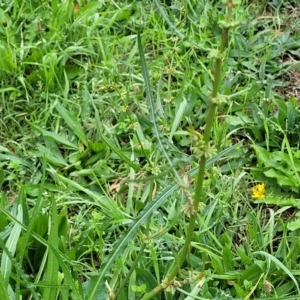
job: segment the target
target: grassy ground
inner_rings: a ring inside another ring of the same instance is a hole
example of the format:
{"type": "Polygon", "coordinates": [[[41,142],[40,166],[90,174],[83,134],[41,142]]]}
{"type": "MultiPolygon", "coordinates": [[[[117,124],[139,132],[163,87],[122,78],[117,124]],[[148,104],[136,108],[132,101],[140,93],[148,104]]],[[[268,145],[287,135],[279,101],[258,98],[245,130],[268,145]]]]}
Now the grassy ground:
{"type": "MultiPolygon", "coordinates": [[[[213,86],[215,60],[212,54],[219,47],[222,31],[219,22],[225,19],[226,9],[222,1],[191,0],[173,1],[56,1],[2,1],[0,8],[0,238],[1,255],[0,290],[1,299],[114,299],[138,299],[161,283],[179,259],[179,254],[188,234],[189,217],[187,206],[193,198],[201,152],[195,140],[203,136],[213,86]],[[141,36],[142,53],[138,46],[138,30],[141,36]],[[149,72],[148,78],[143,63],[144,59],[149,72]]],[[[212,124],[211,143],[215,151],[207,161],[200,203],[188,255],[175,280],[153,299],[300,299],[299,265],[300,243],[300,216],[298,212],[300,193],[300,122],[300,53],[300,6],[298,1],[244,1],[232,10],[238,25],[232,28],[222,64],[220,92],[226,101],[219,106],[212,124]]]]}

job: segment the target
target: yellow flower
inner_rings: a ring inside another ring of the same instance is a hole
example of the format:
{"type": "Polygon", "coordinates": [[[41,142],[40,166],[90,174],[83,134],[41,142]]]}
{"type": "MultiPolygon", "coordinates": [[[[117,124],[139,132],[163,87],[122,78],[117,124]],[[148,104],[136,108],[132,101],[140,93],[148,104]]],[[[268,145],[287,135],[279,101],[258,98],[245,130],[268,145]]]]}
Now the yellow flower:
{"type": "Polygon", "coordinates": [[[261,184],[259,184],[252,188],[252,198],[258,199],[261,198],[265,198],[265,184],[263,183],[261,184]]]}

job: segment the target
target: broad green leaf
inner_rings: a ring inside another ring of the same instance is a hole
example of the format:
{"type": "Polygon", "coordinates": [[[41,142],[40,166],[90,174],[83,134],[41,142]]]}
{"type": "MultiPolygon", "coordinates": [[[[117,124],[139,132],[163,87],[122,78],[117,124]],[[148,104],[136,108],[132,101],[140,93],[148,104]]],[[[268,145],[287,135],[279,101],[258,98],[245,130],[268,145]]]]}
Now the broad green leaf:
{"type": "Polygon", "coordinates": [[[96,153],[100,152],[105,148],[105,144],[103,143],[96,142],[98,143],[93,143],[89,141],[89,146],[92,151],[96,153]]]}
{"type": "Polygon", "coordinates": [[[8,87],[6,88],[0,88],[0,93],[11,92],[15,91],[16,92],[20,92],[20,90],[13,87],[8,87]]]}
{"type": "MultiPolygon", "coordinates": [[[[0,61],[0,68],[8,73],[13,74],[13,72],[16,72],[17,68],[17,67],[13,52],[7,47],[6,48],[4,43],[0,44],[0,55],[2,59],[0,61]]],[[[1,10],[0,8],[0,14],[1,12],[2,8],[1,10]]]]}
{"type": "Polygon", "coordinates": [[[252,261],[248,255],[246,254],[244,249],[243,246],[237,246],[236,249],[237,253],[240,257],[244,264],[249,266],[252,265],[252,261]]]}
{"type": "Polygon", "coordinates": [[[83,130],[82,126],[75,116],[74,116],[68,111],[58,102],[57,102],[55,106],[55,107],[58,111],[66,123],[74,133],[85,146],[88,147],[88,141],[83,130]]]}
{"type": "Polygon", "coordinates": [[[238,116],[229,116],[231,115],[227,116],[226,115],[225,122],[228,124],[232,126],[243,126],[245,124],[244,120],[243,120],[238,116]]]}
{"type": "Polygon", "coordinates": [[[256,72],[257,74],[258,71],[256,67],[254,67],[253,63],[248,61],[243,61],[242,64],[243,65],[247,68],[248,68],[254,72],[256,72]]]}
{"type": "Polygon", "coordinates": [[[222,257],[215,257],[211,259],[211,264],[214,271],[214,273],[220,274],[224,274],[225,273],[225,269],[224,269],[222,257]]]}
{"type": "Polygon", "coordinates": [[[39,132],[45,137],[53,140],[58,143],[65,145],[71,148],[78,149],[78,146],[70,142],[66,139],[55,133],[45,130],[42,128],[34,124],[29,122],[30,125],[39,132]]]}
{"type": "Polygon", "coordinates": [[[291,197],[285,198],[283,197],[269,196],[267,197],[262,199],[258,199],[253,202],[256,203],[262,203],[274,205],[281,206],[279,207],[286,206],[291,206],[296,207],[300,209],[300,201],[291,197]]]}
{"type": "MultiPolygon", "coordinates": [[[[281,299],[286,300],[290,299],[293,300],[299,299],[299,297],[294,297],[296,296],[290,297],[285,296],[287,295],[293,291],[294,289],[294,285],[293,281],[290,280],[282,284],[278,287],[276,289],[276,294],[278,297],[278,298],[276,296],[276,299],[281,299]],[[279,296],[284,296],[282,297],[279,296]]],[[[274,299],[273,297],[272,300],[274,299]]]]}
{"type": "Polygon", "coordinates": [[[51,139],[47,138],[44,138],[45,142],[45,144],[46,148],[50,151],[51,155],[56,157],[61,161],[65,161],[65,160],[61,152],[56,143],[56,142],[51,139]]]}
{"type": "MultiPolygon", "coordinates": [[[[107,299],[107,292],[105,286],[105,278],[111,269],[116,259],[121,255],[123,251],[130,241],[134,239],[139,228],[151,217],[152,213],[158,209],[165,201],[168,197],[172,195],[179,187],[175,182],[167,187],[160,193],[154,198],[152,202],[149,202],[139,215],[138,218],[133,221],[132,222],[127,229],[114,244],[112,252],[106,257],[101,266],[98,275],[94,276],[88,281],[83,284],[85,299],[90,300],[103,300],[107,299]]],[[[206,167],[210,166],[216,162],[225,155],[229,155],[232,151],[241,145],[241,143],[238,143],[222,151],[214,157],[206,161],[206,167]]],[[[198,171],[198,166],[187,173],[191,176],[195,175],[198,171]]]]}
{"type": "Polygon", "coordinates": [[[272,158],[271,153],[264,148],[257,145],[252,145],[252,146],[256,153],[258,160],[263,163],[266,167],[273,167],[276,162],[272,161],[272,158]]]}
{"type": "Polygon", "coordinates": [[[135,269],[131,275],[128,282],[128,287],[127,289],[123,289],[123,294],[121,297],[125,300],[129,299],[136,300],[138,299],[137,294],[137,290],[142,290],[143,294],[144,293],[146,289],[146,285],[141,286],[137,286],[136,275],[135,269]],[[143,291],[142,288],[142,287],[144,287],[143,291]]]}
{"type": "Polygon", "coordinates": [[[242,298],[246,297],[247,293],[240,287],[241,286],[236,283],[233,283],[233,285],[235,289],[237,297],[242,298]]]}
{"type": "Polygon", "coordinates": [[[269,169],[269,170],[264,172],[264,175],[271,178],[275,178],[280,186],[287,186],[296,187],[300,188],[300,186],[297,186],[297,182],[291,178],[286,176],[286,175],[279,171],[273,169],[269,169]]]}
{"type": "Polygon", "coordinates": [[[30,212],[29,214],[27,199],[24,187],[22,186],[20,189],[17,199],[16,203],[19,205],[19,203],[22,207],[23,221],[22,221],[25,226],[27,226],[29,222],[30,218],[30,212]]]}
{"type": "Polygon", "coordinates": [[[287,229],[291,231],[294,231],[300,228],[300,219],[298,218],[292,221],[289,221],[287,224],[287,229]]]}
{"type": "Polygon", "coordinates": [[[99,175],[101,174],[101,170],[89,169],[83,169],[81,170],[75,171],[70,173],[69,176],[72,177],[77,177],[93,175],[96,174],[94,175],[99,175]]]}

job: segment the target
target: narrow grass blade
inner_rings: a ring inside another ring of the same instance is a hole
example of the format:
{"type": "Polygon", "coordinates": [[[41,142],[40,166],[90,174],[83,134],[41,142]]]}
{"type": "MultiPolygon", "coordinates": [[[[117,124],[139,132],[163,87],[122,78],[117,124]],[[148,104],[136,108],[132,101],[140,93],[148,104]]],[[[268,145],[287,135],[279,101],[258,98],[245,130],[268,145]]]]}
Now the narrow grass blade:
{"type": "MultiPolygon", "coordinates": [[[[10,252],[11,256],[14,256],[16,251],[16,247],[18,240],[19,239],[22,227],[17,223],[15,223],[6,243],[6,249],[10,252]]],[[[1,262],[1,273],[4,279],[6,286],[8,283],[11,272],[12,267],[12,263],[6,252],[4,251],[2,255],[1,262]]],[[[18,204],[17,210],[18,208],[18,212],[16,218],[21,224],[23,221],[23,213],[22,206],[18,204]]]]}
{"type": "Polygon", "coordinates": [[[37,147],[37,151],[32,151],[32,154],[38,157],[44,157],[47,161],[56,166],[68,166],[68,164],[65,160],[60,153],[54,152],[50,149],[40,144],[37,147]]]}
{"type": "Polygon", "coordinates": [[[108,139],[99,131],[100,132],[98,132],[101,137],[102,140],[106,143],[109,148],[113,151],[125,162],[131,167],[136,170],[139,170],[140,168],[140,166],[136,164],[135,164],[120,150],[108,139]]]}
{"type": "MultiPolygon", "coordinates": [[[[161,131],[158,125],[158,123],[156,119],[155,106],[155,102],[151,86],[149,73],[146,62],[142,45],[141,40],[140,34],[138,32],[138,46],[140,58],[141,60],[142,72],[145,84],[146,93],[146,97],[149,108],[150,116],[150,120],[152,123],[152,130],[154,135],[157,140],[158,146],[160,150],[161,150],[169,165],[172,166],[172,162],[166,150],[166,148],[163,144],[162,138],[161,135],[161,131]]],[[[174,174],[179,183],[180,181],[181,183],[181,179],[177,172],[175,168],[172,168],[174,174]]]]}
{"type": "Polygon", "coordinates": [[[75,282],[80,279],[78,278],[74,279],[71,274],[70,271],[70,267],[64,262],[68,260],[67,259],[61,252],[57,250],[58,249],[52,246],[54,245],[49,244],[49,246],[55,255],[60,267],[62,270],[65,277],[65,280],[72,290],[72,294],[74,295],[74,298],[71,299],[78,299],[82,300],[83,299],[83,295],[78,291],[80,290],[79,287],[78,282],[75,282]]]}
{"type": "MultiPolygon", "coordinates": [[[[66,265],[65,261],[66,261],[70,260],[62,254],[57,248],[55,248],[48,242],[39,235],[33,232],[32,231],[32,236],[38,241],[42,244],[49,248],[51,248],[56,257],[57,260],[64,274],[65,278],[66,278],[74,296],[74,299],[83,299],[83,296],[79,293],[77,285],[70,272],[70,268],[66,265]]],[[[8,212],[4,208],[0,206],[0,211],[6,216],[8,220],[15,223],[20,226],[23,230],[27,231],[27,227],[22,224],[19,220],[8,212]]],[[[1,244],[1,239],[0,242],[1,244]]]]}
{"type": "Polygon", "coordinates": [[[164,202],[167,198],[173,194],[177,187],[178,186],[174,184],[163,191],[160,195],[155,198],[155,200],[149,203],[140,214],[140,217],[133,221],[129,228],[118,240],[114,245],[113,250],[103,263],[102,263],[100,271],[98,275],[94,277],[84,285],[86,295],[87,295],[86,299],[91,300],[101,300],[106,299],[102,293],[105,291],[105,276],[110,270],[112,266],[116,259],[120,256],[127,244],[135,238],[137,232],[141,225],[145,223],[155,210],[157,210],[164,202]],[[101,297],[99,296],[101,292],[101,297]]]}
{"type": "Polygon", "coordinates": [[[185,111],[186,105],[187,107],[187,102],[185,98],[184,98],[182,102],[181,102],[177,111],[173,122],[172,125],[171,131],[169,137],[169,141],[172,142],[172,140],[173,136],[179,125],[181,121],[181,119],[185,111]]]}
{"type": "Polygon", "coordinates": [[[84,132],[82,128],[82,124],[69,112],[58,102],[57,102],[55,106],[55,107],[64,120],[70,128],[83,144],[87,147],[88,147],[88,142],[84,132]]]}
{"type": "Polygon", "coordinates": [[[3,169],[0,169],[0,191],[1,189],[3,184],[5,180],[5,177],[3,169]]]}
{"type": "MultiPolygon", "coordinates": [[[[28,249],[29,248],[25,245],[28,245],[29,239],[31,235],[33,228],[35,222],[38,217],[38,216],[40,209],[40,205],[42,201],[42,194],[44,191],[45,185],[44,187],[45,181],[45,175],[46,165],[47,163],[45,159],[43,159],[42,170],[42,177],[41,182],[38,186],[39,191],[38,192],[38,196],[32,213],[29,219],[29,222],[24,224],[28,224],[27,226],[27,230],[23,236],[22,237],[23,241],[22,242],[24,246],[20,247],[19,256],[19,264],[23,266],[23,261],[25,254],[28,249]]],[[[29,185],[26,187],[32,189],[33,187],[29,185]]],[[[23,185],[22,190],[26,190],[25,185],[24,187],[23,185]]],[[[24,197],[24,202],[27,200],[25,195],[24,197]]],[[[19,286],[17,290],[21,289],[20,288],[19,286]]]]}
{"type": "MultiPolygon", "coordinates": [[[[45,283],[50,286],[43,289],[43,299],[55,300],[56,298],[58,287],[58,275],[59,267],[58,262],[52,248],[48,248],[48,252],[47,267],[45,277],[45,283]]],[[[53,246],[53,248],[58,248],[58,217],[56,203],[54,196],[52,194],[51,199],[51,222],[49,238],[48,240],[49,244],[53,246]]]]}
{"type": "Polygon", "coordinates": [[[7,289],[6,285],[5,287],[4,279],[1,273],[0,274],[0,290],[1,300],[11,300],[11,298],[9,296],[7,289]]]}
{"type": "MultiPolygon", "coordinates": [[[[99,274],[93,277],[88,281],[84,283],[84,289],[85,299],[90,300],[102,300],[107,299],[107,293],[105,287],[105,277],[110,271],[113,265],[117,258],[121,255],[123,251],[130,241],[134,239],[139,228],[151,217],[152,213],[158,209],[162,205],[166,199],[174,193],[179,187],[175,182],[166,188],[160,193],[158,194],[152,202],[149,202],[140,214],[138,218],[131,223],[127,231],[123,233],[121,237],[117,241],[114,245],[112,251],[102,264],[100,269],[99,274]]],[[[226,149],[221,152],[215,157],[207,161],[206,166],[207,168],[224,156],[230,154],[230,152],[241,145],[241,142],[226,149]]],[[[198,166],[187,173],[195,175],[198,170],[198,166]]]]}
{"type": "Polygon", "coordinates": [[[51,139],[59,143],[74,149],[79,149],[78,146],[70,142],[66,139],[62,137],[55,133],[45,130],[42,128],[34,124],[29,122],[29,123],[32,127],[43,135],[43,137],[51,139]]]}
{"type": "MultiPolygon", "coordinates": [[[[161,1],[155,0],[154,1],[155,5],[158,11],[158,12],[171,29],[180,39],[184,39],[189,43],[191,44],[193,48],[198,49],[200,49],[208,53],[210,53],[210,49],[203,46],[202,43],[197,42],[192,38],[190,36],[183,33],[177,29],[175,24],[170,20],[161,4],[161,1]]],[[[201,66],[202,70],[203,70],[208,74],[211,79],[213,79],[213,75],[208,70],[206,66],[199,59],[199,63],[201,66]]]]}
{"type": "Polygon", "coordinates": [[[85,193],[95,200],[96,204],[100,205],[103,212],[105,214],[111,217],[123,219],[123,215],[120,211],[116,203],[108,197],[101,195],[97,194],[94,192],[90,190],[85,188],[76,182],[63,176],[59,174],[55,174],[61,181],[65,183],[79,191],[81,191],[85,193]]]}
{"type": "Polygon", "coordinates": [[[131,167],[135,170],[139,170],[140,168],[140,166],[136,164],[135,164],[119,149],[107,138],[102,134],[100,117],[99,114],[98,110],[95,105],[93,101],[92,100],[92,104],[94,108],[95,113],[96,125],[98,132],[98,133],[101,138],[112,151],[116,153],[119,157],[131,167]]]}
{"type": "Polygon", "coordinates": [[[300,289],[298,283],[296,279],[289,269],[280,261],[277,258],[270,254],[264,251],[257,251],[252,254],[254,255],[260,255],[264,256],[272,261],[280,268],[291,278],[294,283],[296,287],[298,292],[298,296],[300,296],[300,289]]]}
{"type": "Polygon", "coordinates": [[[163,8],[157,0],[154,0],[154,2],[159,12],[165,21],[171,29],[172,30],[177,34],[179,38],[183,39],[186,36],[183,33],[178,30],[175,26],[169,19],[163,8]]]}

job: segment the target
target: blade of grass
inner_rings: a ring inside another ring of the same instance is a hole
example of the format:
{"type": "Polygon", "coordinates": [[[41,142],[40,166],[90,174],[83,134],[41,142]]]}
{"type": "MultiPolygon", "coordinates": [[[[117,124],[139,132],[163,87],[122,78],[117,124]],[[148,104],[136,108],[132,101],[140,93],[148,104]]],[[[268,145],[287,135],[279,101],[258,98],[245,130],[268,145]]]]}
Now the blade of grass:
{"type": "MultiPolygon", "coordinates": [[[[105,288],[105,278],[107,274],[111,269],[116,259],[120,256],[122,252],[129,242],[134,239],[139,228],[149,219],[153,212],[157,210],[164,202],[167,198],[173,194],[179,187],[176,182],[167,187],[160,193],[154,198],[152,202],[149,202],[140,214],[139,217],[132,222],[127,230],[121,236],[114,245],[111,253],[107,256],[102,264],[98,274],[90,279],[89,281],[85,282],[83,286],[84,288],[85,299],[92,300],[101,300],[106,299],[107,295],[105,288]]],[[[206,167],[210,166],[220,159],[222,157],[228,154],[236,148],[241,145],[241,142],[222,151],[216,156],[210,159],[206,163],[206,167]]],[[[187,173],[192,176],[198,172],[198,166],[187,173]]]]}
{"type": "Polygon", "coordinates": [[[24,166],[30,168],[28,169],[32,169],[32,165],[29,163],[24,159],[19,157],[19,156],[12,154],[1,154],[0,152],[0,161],[11,161],[16,163],[21,164],[24,166]]]}
{"type": "Polygon", "coordinates": [[[107,138],[102,133],[101,127],[101,123],[98,109],[96,107],[91,97],[92,104],[94,108],[95,113],[96,125],[98,132],[98,133],[101,138],[113,152],[114,152],[125,162],[131,167],[135,170],[139,170],[140,168],[140,166],[136,164],[135,164],[120,150],[107,138]]]}
{"type": "Polygon", "coordinates": [[[129,242],[135,238],[137,232],[141,225],[145,223],[155,210],[159,208],[169,196],[173,194],[178,185],[174,184],[165,189],[162,193],[155,197],[154,201],[148,203],[137,219],[133,221],[129,228],[118,240],[114,245],[113,250],[105,260],[102,264],[99,273],[99,275],[92,277],[89,281],[84,284],[86,299],[91,300],[98,300],[107,299],[104,297],[107,297],[105,289],[105,277],[112,267],[116,259],[120,256],[122,252],[129,242]]]}
{"type": "Polygon", "coordinates": [[[87,147],[88,147],[88,142],[84,132],[82,128],[82,126],[76,118],[69,112],[57,101],[55,105],[55,107],[61,116],[70,128],[83,144],[87,147]]]}
{"type": "MultiPolygon", "coordinates": [[[[64,166],[64,167],[68,166],[68,164],[62,156],[60,152],[54,151],[56,152],[50,151],[55,148],[54,147],[50,147],[53,149],[50,149],[40,144],[37,147],[37,151],[32,151],[32,154],[38,157],[44,157],[47,161],[56,166],[60,166],[60,167],[64,166]]],[[[51,144],[50,142],[49,145],[51,144]]]]}
{"type": "Polygon", "coordinates": [[[201,299],[205,299],[203,298],[197,297],[197,296],[201,290],[204,283],[205,283],[206,279],[207,278],[203,277],[196,283],[193,289],[190,293],[188,293],[185,291],[181,289],[178,289],[182,292],[187,295],[189,295],[183,300],[188,300],[201,299]]]}
{"type": "Polygon", "coordinates": [[[1,273],[0,274],[0,289],[1,299],[6,300],[11,300],[11,298],[10,298],[8,293],[7,288],[5,285],[5,281],[1,273]]]}
{"type": "MultiPolygon", "coordinates": [[[[43,299],[55,300],[57,295],[58,287],[58,274],[59,268],[58,261],[51,247],[48,251],[47,267],[45,277],[45,283],[49,285],[53,285],[53,287],[47,287],[43,289],[43,299]]],[[[51,195],[51,222],[49,238],[48,240],[49,244],[53,246],[53,248],[58,248],[58,217],[56,203],[55,199],[53,195],[51,195]]]]}
{"type": "MultiPolygon", "coordinates": [[[[155,102],[151,86],[149,72],[147,66],[143,49],[141,41],[140,33],[138,31],[138,46],[141,63],[142,68],[142,72],[145,84],[146,93],[146,97],[150,112],[150,120],[152,123],[152,130],[154,135],[157,140],[158,144],[158,148],[161,150],[169,165],[170,166],[172,166],[172,162],[166,150],[166,148],[163,144],[163,142],[161,136],[161,131],[158,125],[158,123],[156,119],[155,108],[155,102]]],[[[181,178],[177,172],[175,168],[172,168],[174,176],[175,176],[177,181],[181,184],[181,178]]]]}
{"type": "MultiPolygon", "coordinates": [[[[69,261],[69,258],[64,255],[57,249],[52,246],[49,242],[44,239],[39,235],[33,232],[32,231],[32,236],[39,242],[45,246],[52,249],[53,253],[54,253],[59,264],[66,278],[67,279],[73,294],[74,294],[74,299],[83,299],[83,295],[80,294],[78,286],[76,282],[72,276],[70,272],[70,267],[66,265],[65,261],[69,261]]],[[[8,220],[17,224],[24,230],[26,231],[27,227],[22,224],[18,219],[8,212],[2,207],[0,205],[0,211],[6,216],[8,220]]]]}
{"type": "Polygon", "coordinates": [[[64,138],[55,133],[45,130],[42,128],[30,122],[28,122],[32,128],[33,128],[39,132],[43,135],[43,137],[51,139],[59,143],[67,146],[73,149],[79,149],[77,145],[75,145],[64,138]]]}
{"type": "Polygon", "coordinates": [[[111,217],[116,217],[116,213],[118,217],[118,218],[122,219],[124,217],[123,216],[120,212],[118,207],[117,204],[108,197],[101,195],[99,195],[90,190],[85,188],[76,182],[63,176],[59,174],[55,174],[61,181],[65,183],[79,191],[81,191],[85,193],[95,200],[97,204],[99,204],[104,213],[111,217]]]}
{"type": "MultiPolygon", "coordinates": [[[[22,206],[18,204],[17,209],[17,213],[16,220],[18,220],[18,223],[15,223],[6,243],[6,247],[9,252],[10,252],[11,256],[15,255],[17,243],[20,236],[22,227],[20,225],[23,221],[23,213],[22,206]]],[[[3,252],[1,260],[1,273],[4,279],[4,283],[7,287],[10,276],[12,267],[12,263],[6,252],[3,252]]]]}
{"type": "Polygon", "coordinates": [[[187,102],[185,98],[184,98],[182,102],[181,102],[177,111],[173,122],[172,125],[171,131],[169,137],[169,141],[172,142],[172,140],[173,136],[179,125],[182,117],[185,111],[185,109],[187,106],[187,102]]]}
{"type": "MultiPolygon", "coordinates": [[[[165,11],[161,5],[157,0],[154,0],[154,2],[157,8],[159,13],[168,25],[180,39],[185,39],[190,43],[192,47],[196,49],[200,49],[207,52],[208,54],[210,51],[211,50],[207,48],[202,46],[201,44],[196,42],[192,39],[191,39],[189,35],[186,35],[184,34],[176,28],[176,26],[171,21],[165,12],[165,11]]],[[[212,78],[211,72],[209,72],[206,66],[199,60],[201,67],[206,73],[207,74],[212,78]]]]}
{"type": "MultiPolygon", "coordinates": [[[[32,232],[34,224],[35,221],[38,216],[39,211],[42,200],[42,194],[44,190],[45,178],[46,161],[47,160],[43,159],[42,170],[42,176],[41,183],[39,186],[39,191],[35,206],[34,207],[31,217],[29,218],[29,222],[27,226],[27,230],[23,236],[23,245],[28,245],[28,242],[32,232]]],[[[19,264],[22,265],[23,263],[23,259],[27,248],[25,247],[21,247],[19,254],[19,264]]]]}
{"type": "Polygon", "coordinates": [[[260,255],[264,256],[275,263],[278,267],[282,269],[292,280],[297,288],[298,296],[300,295],[300,289],[297,281],[293,274],[291,272],[282,262],[272,255],[264,251],[257,251],[252,254],[253,255],[260,255]]]}

